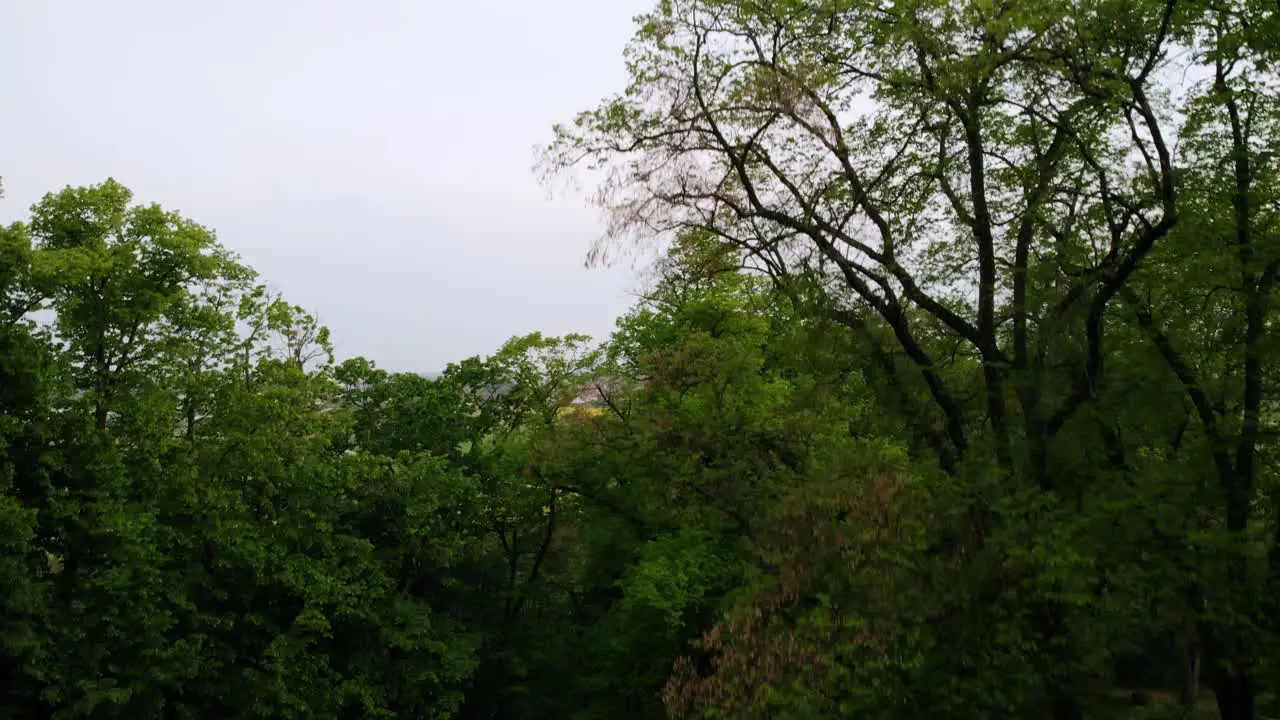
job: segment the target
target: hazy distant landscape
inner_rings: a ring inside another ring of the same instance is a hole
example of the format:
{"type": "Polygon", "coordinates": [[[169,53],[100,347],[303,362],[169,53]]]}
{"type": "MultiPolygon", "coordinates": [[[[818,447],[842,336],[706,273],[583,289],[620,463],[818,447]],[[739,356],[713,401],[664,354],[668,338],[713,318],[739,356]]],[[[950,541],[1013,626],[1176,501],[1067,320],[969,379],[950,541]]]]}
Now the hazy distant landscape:
{"type": "Polygon", "coordinates": [[[814,719],[1264,719],[1280,717],[1280,352],[1276,330],[1280,267],[1280,4],[1250,0],[993,0],[663,0],[643,9],[576,0],[502,5],[486,20],[471,6],[417,3],[188,7],[142,0],[60,14],[36,4],[0,8],[0,73],[12,101],[0,116],[0,365],[0,718],[814,719]]]}

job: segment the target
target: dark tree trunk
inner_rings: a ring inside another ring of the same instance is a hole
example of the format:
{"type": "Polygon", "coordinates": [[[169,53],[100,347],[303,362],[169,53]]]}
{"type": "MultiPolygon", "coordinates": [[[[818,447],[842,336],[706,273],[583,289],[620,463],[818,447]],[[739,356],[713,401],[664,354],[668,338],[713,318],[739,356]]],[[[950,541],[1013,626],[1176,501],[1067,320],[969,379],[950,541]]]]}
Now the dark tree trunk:
{"type": "Polygon", "coordinates": [[[1241,637],[1228,628],[1219,628],[1211,624],[1202,626],[1201,635],[1205,650],[1205,661],[1204,670],[1207,682],[1214,692],[1221,720],[1256,720],[1256,697],[1257,691],[1250,654],[1240,646],[1241,637]]]}
{"type": "MultiPolygon", "coordinates": [[[[1053,720],[1082,720],[1083,716],[1073,672],[1069,669],[1070,651],[1065,648],[1055,648],[1047,653],[1048,666],[1045,670],[1046,695],[1053,720]]],[[[1053,601],[1043,601],[1036,614],[1037,629],[1041,641],[1050,644],[1066,637],[1065,617],[1066,609],[1061,603],[1053,601]]]]}
{"type": "MultiPolygon", "coordinates": [[[[1180,690],[1180,703],[1187,708],[1193,708],[1200,697],[1201,649],[1195,619],[1196,605],[1192,604],[1188,609],[1184,631],[1184,656],[1182,684],[1180,690]]],[[[1193,604],[1198,595],[1193,587],[1193,604]]]]}
{"type": "Polygon", "coordinates": [[[1244,671],[1229,671],[1224,668],[1210,672],[1220,716],[1224,720],[1256,720],[1256,686],[1250,672],[1244,671]]]}
{"type": "Polygon", "coordinates": [[[1082,720],[1083,713],[1077,696],[1067,688],[1058,687],[1051,689],[1050,702],[1050,707],[1053,720],[1082,720]]]}

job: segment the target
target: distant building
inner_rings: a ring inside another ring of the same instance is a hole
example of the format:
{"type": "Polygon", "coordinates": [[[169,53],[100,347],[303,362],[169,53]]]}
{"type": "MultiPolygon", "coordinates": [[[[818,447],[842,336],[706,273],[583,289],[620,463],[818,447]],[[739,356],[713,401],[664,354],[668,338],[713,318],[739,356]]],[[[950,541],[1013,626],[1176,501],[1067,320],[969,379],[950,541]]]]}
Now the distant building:
{"type": "MultiPolygon", "coordinates": [[[[608,399],[611,395],[636,387],[636,382],[612,377],[601,377],[585,383],[580,387],[578,392],[570,402],[569,407],[603,407],[609,404],[608,399]]],[[[642,380],[639,384],[642,386],[646,384],[642,380]]]]}

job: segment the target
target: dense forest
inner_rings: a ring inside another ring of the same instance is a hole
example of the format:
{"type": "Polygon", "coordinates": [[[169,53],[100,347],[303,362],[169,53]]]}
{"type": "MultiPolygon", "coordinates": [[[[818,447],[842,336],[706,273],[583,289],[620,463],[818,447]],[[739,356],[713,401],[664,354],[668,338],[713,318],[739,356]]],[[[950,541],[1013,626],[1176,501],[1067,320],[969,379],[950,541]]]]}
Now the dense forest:
{"type": "Polygon", "coordinates": [[[555,132],[538,163],[549,182],[581,172],[612,223],[593,260],[641,246],[649,269],[644,293],[607,339],[529,334],[431,377],[385,371],[364,358],[337,359],[322,320],[278,294],[196,220],[140,200],[116,181],[52,192],[0,236],[0,716],[18,718],[1054,718],[1280,717],[1280,334],[1275,331],[1280,244],[1280,4],[1262,0],[663,0],[639,25],[626,56],[630,85],[555,132]]]}

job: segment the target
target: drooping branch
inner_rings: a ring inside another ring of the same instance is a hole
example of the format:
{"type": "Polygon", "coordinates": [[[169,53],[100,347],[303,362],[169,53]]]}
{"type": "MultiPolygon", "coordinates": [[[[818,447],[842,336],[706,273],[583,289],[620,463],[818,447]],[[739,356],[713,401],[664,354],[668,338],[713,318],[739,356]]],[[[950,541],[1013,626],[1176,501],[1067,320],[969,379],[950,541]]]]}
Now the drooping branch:
{"type": "MultiPolygon", "coordinates": [[[[936,403],[947,417],[948,434],[958,453],[963,454],[968,447],[963,427],[963,418],[959,405],[945,387],[934,366],[933,360],[912,334],[906,315],[893,297],[881,297],[872,291],[857,268],[832,245],[824,231],[833,228],[818,226],[770,207],[762,201],[742,155],[737,152],[720,127],[708,105],[701,87],[700,63],[704,40],[701,35],[696,42],[692,58],[692,79],[694,97],[711,133],[720,144],[724,155],[731,165],[752,207],[752,213],[803,234],[813,241],[820,251],[840,269],[846,281],[858,296],[874,308],[888,323],[907,354],[918,366],[936,403]]],[[[785,180],[785,173],[773,165],[774,174],[785,180]]],[[[796,197],[802,196],[793,184],[788,185],[796,197]]],[[[888,287],[880,280],[881,287],[888,287]]]]}
{"type": "Polygon", "coordinates": [[[1184,392],[1192,404],[1203,431],[1210,445],[1214,465],[1220,476],[1225,479],[1232,475],[1232,462],[1224,446],[1218,422],[1218,414],[1191,364],[1185,360],[1170,338],[1159,326],[1150,307],[1140,301],[1134,293],[1125,290],[1124,299],[1133,306],[1134,315],[1140,328],[1144,331],[1181,385],[1184,392]]]}

